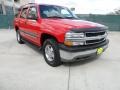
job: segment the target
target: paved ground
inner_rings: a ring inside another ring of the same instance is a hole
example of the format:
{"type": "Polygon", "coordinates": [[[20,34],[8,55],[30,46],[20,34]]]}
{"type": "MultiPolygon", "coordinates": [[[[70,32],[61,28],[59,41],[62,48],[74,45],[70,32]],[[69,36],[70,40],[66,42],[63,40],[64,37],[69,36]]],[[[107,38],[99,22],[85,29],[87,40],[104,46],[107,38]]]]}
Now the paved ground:
{"type": "Polygon", "coordinates": [[[0,90],[120,90],[120,32],[111,32],[109,35],[110,40],[110,44],[108,50],[100,57],[98,59],[92,60],[81,61],[76,63],[68,64],[61,65],[60,67],[52,67],[48,66],[44,60],[43,55],[35,48],[27,44],[21,45],[19,45],[16,41],[15,34],[16,33],[11,30],[12,31],[3,30],[5,31],[0,30],[0,90]]]}

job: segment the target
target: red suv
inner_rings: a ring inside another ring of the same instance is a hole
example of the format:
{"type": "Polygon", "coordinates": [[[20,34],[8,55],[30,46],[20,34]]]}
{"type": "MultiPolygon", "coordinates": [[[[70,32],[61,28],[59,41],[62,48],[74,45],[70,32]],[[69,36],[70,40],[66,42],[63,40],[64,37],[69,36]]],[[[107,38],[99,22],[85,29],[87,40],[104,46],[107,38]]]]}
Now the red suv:
{"type": "Polygon", "coordinates": [[[14,25],[17,36],[17,39],[18,43],[22,44],[26,40],[39,47],[42,48],[45,60],[49,65],[54,66],[54,67],[59,65],[63,62],[69,62],[76,61],[80,60],[84,58],[88,58],[94,56],[99,56],[108,46],[109,40],[105,37],[107,37],[107,32],[108,28],[106,26],[88,21],[81,20],[67,8],[65,7],[55,5],[39,4],[30,3],[21,7],[18,14],[15,18],[14,21],[14,25]]]}

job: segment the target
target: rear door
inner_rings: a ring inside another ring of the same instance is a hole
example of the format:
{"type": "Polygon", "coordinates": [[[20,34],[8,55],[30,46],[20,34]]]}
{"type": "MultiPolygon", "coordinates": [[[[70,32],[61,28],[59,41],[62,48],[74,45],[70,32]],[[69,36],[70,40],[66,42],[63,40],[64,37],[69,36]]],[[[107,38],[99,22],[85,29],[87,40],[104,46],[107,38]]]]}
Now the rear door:
{"type": "Polygon", "coordinates": [[[19,21],[19,25],[20,33],[23,37],[27,38],[27,37],[26,33],[27,29],[26,23],[27,19],[28,8],[26,7],[27,8],[23,8],[20,15],[19,21]]]}

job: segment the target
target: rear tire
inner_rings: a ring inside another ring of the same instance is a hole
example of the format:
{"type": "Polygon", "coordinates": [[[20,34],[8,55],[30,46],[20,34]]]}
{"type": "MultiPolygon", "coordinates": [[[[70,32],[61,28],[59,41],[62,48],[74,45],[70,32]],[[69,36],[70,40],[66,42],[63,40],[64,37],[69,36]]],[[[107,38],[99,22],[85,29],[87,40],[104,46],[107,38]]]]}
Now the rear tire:
{"type": "Polygon", "coordinates": [[[20,44],[24,44],[24,43],[20,34],[19,30],[17,30],[16,33],[17,42],[20,44]]]}
{"type": "Polygon", "coordinates": [[[43,52],[45,60],[47,63],[48,64],[53,67],[54,67],[58,66],[62,64],[60,56],[59,49],[57,42],[53,39],[48,39],[46,40],[45,41],[43,47],[43,52]]]}

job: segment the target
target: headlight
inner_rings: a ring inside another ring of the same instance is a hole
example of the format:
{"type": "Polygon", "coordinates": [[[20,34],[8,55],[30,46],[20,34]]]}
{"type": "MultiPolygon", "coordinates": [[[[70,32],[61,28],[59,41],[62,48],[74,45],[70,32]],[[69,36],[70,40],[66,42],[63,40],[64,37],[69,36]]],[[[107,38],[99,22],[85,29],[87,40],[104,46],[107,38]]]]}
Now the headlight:
{"type": "Polygon", "coordinates": [[[84,33],[78,33],[68,32],[67,34],[66,32],[65,38],[84,38],[85,34],[84,36],[84,33]]]}
{"type": "Polygon", "coordinates": [[[71,32],[67,32],[65,36],[65,40],[64,44],[68,46],[75,46],[80,45],[84,45],[85,41],[84,40],[85,34],[83,33],[77,33],[71,32]]]}

